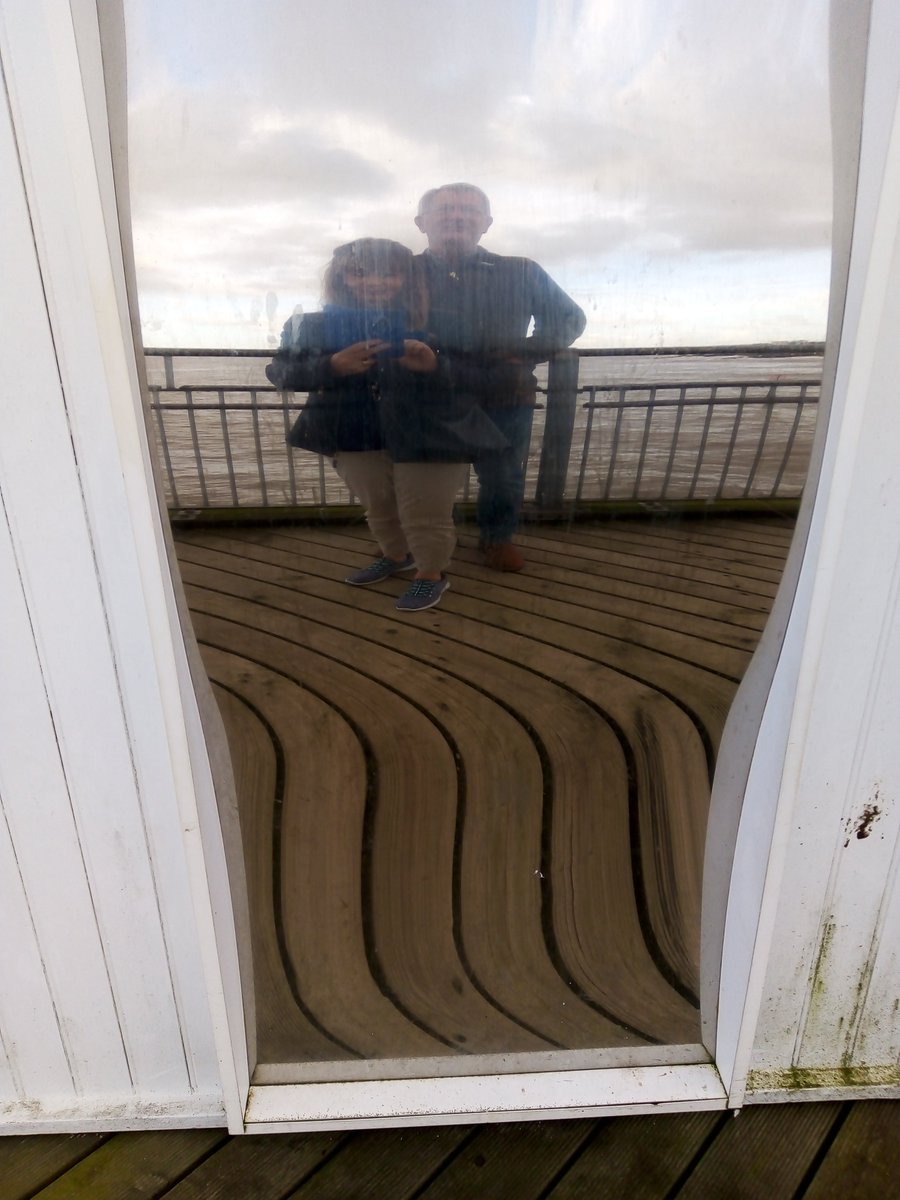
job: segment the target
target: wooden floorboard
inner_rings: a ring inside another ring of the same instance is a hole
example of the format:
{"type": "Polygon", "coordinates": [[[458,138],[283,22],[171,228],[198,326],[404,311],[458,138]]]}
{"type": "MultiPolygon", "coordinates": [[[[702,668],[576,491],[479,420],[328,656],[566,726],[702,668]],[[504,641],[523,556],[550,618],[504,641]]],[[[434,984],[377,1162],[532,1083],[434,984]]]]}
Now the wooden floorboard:
{"type": "Polygon", "coordinates": [[[178,1180],[193,1171],[228,1140],[222,1130],[176,1131],[137,1133],[120,1133],[110,1138],[38,1192],[42,1200],[151,1200],[160,1195],[169,1193],[178,1180]]]}
{"type": "Polygon", "coordinates": [[[11,1136],[0,1140],[0,1175],[2,1200],[25,1200],[51,1183],[103,1144],[110,1135],[104,1134],[84,1133],[62,1137],[11,1136]]]}
{"type": "Polygon", "coordinates": [[[289,1133],[232,1138],[211,1130],[0,1138],[0,1199],[5,1200],[254,1200],[437,1200],[476,1197],[480,1200],[802,1200],[889,1200],[897,1195],[900,1166],[900,1101],[859,1101],[855,1103],[810,1103],[748,1107],[740,1113],[692,1113],[349,1132],[289,1133]]]}
{"type": "Polygon", "coordinates": [[[417,1130],[413,1135],[407,1130],[360,1132],[349,1138],[342,1151],[290,1194],[290,1200],[342,1200],[354,1196],[389,1197],[393,1200],[406,1200],[421,1196],[431,1180],[449,1167],[462,1146],[476,1135],[462,1126],[417,1130]]]}
{"type": "Polygon", "coordinates": [[[900,1195],[900,1102],[871,1102],[855,1105],[841,1126],[804,1196],[804,1200],[831,1200],[835,1196],[845,1200],[867,1200],[874,1196],[893,1197],[900,1195]]]}
{"type": "Polygon", "coordinates": [[[655,1200],[672,1195],[673,1191],[701,1159],[705,1147],[729,1118],[723,1113],[704,1112],[676,1115],[651,1114],[595,1122],[592,1138],[547,1195],[547,1200],[633,1200],[655,1200]]]}
{"type": "Polygon", "coordinates": [[[716,1135],[678,1193],[683,1200],[734,1200],[742,1196],[780,1195],[793,1197],[801,1186],[841,1110],[840,1104],[823,1103],[799,1106],[788,1113],[779,1105],[748,1108],[735,1117],[728,1117],[718,1128],[716,1135]]]}
{"type": "Polygon", "coordinates": [[[197,530],[178,535],[178,556],[198,639],[221,706],[235,762],[251,909],[260,1063],[284,1065],[360,1059],[696,1044],[701,869],[711,770],[728,707],[759,636],[787,546],[785,521],[720,519],[669,524],[657,520],[598,522],[566,528],[532,527],[522,538],[528,564],[521,574],[501,576],[483,569],[472,533],[463,531],[448,592],[438,610],[400,617],[392,606],[402,580],[364,589],[346,587],[343,576],[372,557],[372,541],[362,523],[197,530]]]}
{"type": "Polygon", "coordinates": [[[589,1140],[594,1130],[595,1122],[588,1120],[571,1120],[559,1123],[512,1123],[496,1127],[483,1127],[474,1134],[454,1160],[417,1196],[417,1200],[455,1200],[461,1197],[479,1197],[505,1194],[518,1200],[537,1200],[565,1173],[589,1140]]]}

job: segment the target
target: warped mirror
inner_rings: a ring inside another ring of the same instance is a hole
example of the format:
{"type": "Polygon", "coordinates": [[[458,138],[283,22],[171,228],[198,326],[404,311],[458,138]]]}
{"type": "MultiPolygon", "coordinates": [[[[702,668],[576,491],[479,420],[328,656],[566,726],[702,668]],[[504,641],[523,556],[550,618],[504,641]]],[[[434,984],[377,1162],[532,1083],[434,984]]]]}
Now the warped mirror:
{"type": "Polygon", "coordinates": [[[698,976],[701,873],[710,785],[722,723],[767,617],[786,554],[815,424],[829,273],[830,173],[824,0],[785,7],[771,0],[748,5],[519,1],[305,5],[127,1],[131,205],[153,436],[198,640],[226,723],[237,782],[250,912],[259,1082],[553,1066],[701,1061],[698,976]],[[383,443],[287,442],[299,423],[336,409],[369,404],[383,443]],[[497,532],[483,512],[496,462],[519,444],[522,494],[514,499],[518,529],[497,532]],[[407,544],[378,524],[375,495],[387,479],[407,544]],[[440,452],[425,455],[426,423],[446,411],[440,452]],[[480,442],[449,453],[445,433],[454,421],[480,442]],[[357,468],[370,455],[383,454],[376,483],[357,468]],[[354,324],[361,311],[388,324],[354,324]],[[371,530],[356,501],[367,496],[371,530]]]}

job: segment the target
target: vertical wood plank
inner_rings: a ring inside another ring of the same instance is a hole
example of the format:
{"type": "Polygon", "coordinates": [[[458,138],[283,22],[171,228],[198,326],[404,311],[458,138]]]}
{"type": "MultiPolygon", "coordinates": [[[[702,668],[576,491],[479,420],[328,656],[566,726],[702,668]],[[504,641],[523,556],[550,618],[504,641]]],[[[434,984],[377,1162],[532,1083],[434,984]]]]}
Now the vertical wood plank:
{"type": "MultiPolygon", "coordinates": [[[[21,944],[26,955],[38,945],[57,1012],[65,988],[67,1020],[64,1034],[70,1062],[50,1090],[32,1096],[65,1095],[82,1086],[130,1089],[117,1017],[110,998],[107,972],[73,815],[46,678],[40,658],[39,633],[24,590],[39,587],[25,544],[20,512],[29,506],[29,476],[37,467],[49,497],[69,496],[44,547],[51,578],[44,583],[56,610],[47,618],[62,625],[62,637],[71,639],[71,615],[62,610],[93,577],[93,563],[79,561],[73,549],[79,543],[76,510],[78,492],[61,419],[59,385],[8,109],[5,101],[0,107],[0,161],[7,184],[0,192],[0,235],[6,267],[0,283],[0,357],[10,365],[10,395],[16,402],[3,407],[4,436],[0,445],[0,484],[5,518],[0,524],[0,566],[4,594],[3,673],[0,682],[0,716],[5,752],[0,769],[5,821],[30,910],[18,912],[25,924],[7,927],[13,954],[21,944]]],[[[38,1064],[58,1031],[56,1017],[43,1034],[19,1044],[17,1056],[25,1064],[34,1052],[38,1064]]],[[[79,688],[91,677],[89,670],[76,681],[79,688]]],[[[33,529],[31,534],[40,544],[44,530],[33,529]]],[[[13,1026],[9,1034],[24,1033],[24,1026],[13,1026]]]]}
{"type": "MultiPolygon", "coordinates": [[[[395,1200],[428,1195],[421,1190],[435,1172],[439,1172],[468,1134],[466,1126],[446,1126],[428,1129],[368,1131],[352,1135],[338,1153],[284,1200],[345,1200],[353,1196],[390,1197],[395,1200]]],[[[465,1196],[466,1192],[455,1192],[455,1196],[465,1196]]]]}
{"type": "Polygon", "coordinates": [[[109,1135],[101,1134],[75,1134],[71,1135],[47,1135],[11,1136],[0,1140],[0,1173],[4,1200],[31,1200],[38,1191],[103,1144],[109,1135]]]}
{"type": "MultiPolygon", "coordinates": [[[[38,945],[74,1080],[22,1096],[17,1116],[22,1121],[144,1111],[195,1104],[198,1117],[220,1116],[221,1085],[185,847],[190,838],[197,847],[196,794],[206,757],[202,733],[187,730],[184,703],[194,703],[165,563],[162,533],[148,477],[136,376],[121,283],[108,160],[98,165],[94,150],[109,151],[108,129],[90,127],[103,105],[96,7],[89,0],[68,5],[10,0],[0,24],[4,77],[2,166],[4,273],[0,290],[3,362],[8,363],[0,484],[31,662],[18,668],[30,686],[36,725],[28,728],[16,712],[18,679],[2,679],[18,734],[5,766],[3,802],[32,923],[14,929],[12,943],[38,945]],[[80,21],[82,62],[72,20],[80,21]]],[[[202,852],[194,853],[197,904],[210,916],[202,852]]],[[[206,948],[205,964],[221,989],[215,946],[206,948]]],[[[31,1047],[21,1046],[21,1059],[31,1061],[31,1047]]]]}
{"type": "Polygon", "coordinates": [[[347,1134],[325,1133],[264,1135],[257,1137],[233,1138],[179,1182],[166,1196],[166,1200],[230,1200],[237,1197],[251,1197],[255,1200],[283,1200],[289,1190],[295,1188],[324,1162],[346,1144],[347,1134]]]}
{"type": "Polygon", "coordinates": [[[594,1136],[560,1181],[547,1195],[547,1200],[626,1200],[655,1200],[670,1196],[675,1185],[701,1152],[705,1143],[726,1119],[722,1113],[701,1113],[653,1115],[608,1119],[596,1123],[594,1136]]]}
{"type": "Polygon", "coordinates": [[[900,1104],[888,1101],[856,1102],[805,1194],[803,1200],[871,1200],[875,1197],[892,1197],[897,1195],[900,1172],[900,1104]]]}
{"type": "Polygon", "coordinates": [[[792,1200],[839,1114],[841,1105],[826,1103],[799,1105],[787,1110],[783,1105],[751,1106],[728,1118],[721,1126],[715,1139],[678,1193],[679,1200],[756,1200],[759,1196],[792,1200]]]}
{"type": "Polygon", "coordinates": [[[518,1122],[480,1128],[429,1187],[419,1194],[422,1200],[454,1200],[462,1196],[496,1197],[513,1196],[520,1200],[532,1200],[543,1195],[544,1191],[578,1153],[593,1131],[596,1123],[590,1120],[562,1120],[543,1122],[518,1122]]]}
{"type": "Polygon", "coordinates": [[[227,1134],[218,1130],[180,1130],[175,1131],[116,1134],[34,1195],[33,1200],[131,1200],[156,1200],[227,1140],[227,1134]]]}

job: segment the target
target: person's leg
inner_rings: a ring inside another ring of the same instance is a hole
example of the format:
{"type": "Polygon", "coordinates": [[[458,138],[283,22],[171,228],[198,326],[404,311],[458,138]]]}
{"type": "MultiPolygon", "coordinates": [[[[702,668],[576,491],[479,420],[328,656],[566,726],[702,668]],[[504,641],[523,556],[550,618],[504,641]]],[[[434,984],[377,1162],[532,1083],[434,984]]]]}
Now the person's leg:
{"type": "Polygon", "coordinates": [[[400,519],[394,485],[394,463],[385,451],[340,452],[333,463],[338,474],[352,492],[358,496],[365,509],[367,523],[381,550],[383,557],[367,567],[352,573],[345,581],[357,584],[373,583],[398,572],[411,569],[414,565],[400,519]]]}
{"type": "Polygon", "coordinates": [[[520,552],[510,544],[518,526],[525,485],[525,462],[530,442],[534,409],[527,405],[487,409],[489,415],[511,444],[507,449],[499,453],[486,456],[473,464],[479,483],[479,491],[476,509],[481,541],[488,564],[502,570],[519,570],[524,562],[520,552]]]}
{"type": "Polygon", "coordinates": [[[456,543],[456,534],[453,518],[453,502],[464,482],[468,467],[466,463],[415,462],[394,464],[394,476],[399,514],[407,543],[416,561],[418,575],[439,578],[448,566],[456,543]]]}
{"type": "Polygon", "coordinates": [[[434,606],[449,585],[445,573],[457,541],[452,509],[455,498],[464,482],[468,468],[467,463],[397,463],[394,467],[396,492],[400,517],[408,544],[416,561],[417,569],[414,582],[396,604],[403,611],[415,611],[434,606]]]}

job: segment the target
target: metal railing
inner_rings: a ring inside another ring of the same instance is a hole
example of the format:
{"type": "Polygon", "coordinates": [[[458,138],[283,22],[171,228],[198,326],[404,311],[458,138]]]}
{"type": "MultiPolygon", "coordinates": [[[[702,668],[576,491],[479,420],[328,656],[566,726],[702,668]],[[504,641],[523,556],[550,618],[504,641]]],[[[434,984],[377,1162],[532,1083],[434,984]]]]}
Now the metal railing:
{"type": "MultiPolygon", "coordinates": [[[[706,380],[685,378],[709,350],[679,356],[682,378],[655,381],[647,377],[633,382],[602,382],[615,357],[568,351],[551,361],[539,393],[526,472],[526,509],[549,516],[586,505],[745,500],[797,499],[805,481],[819,396],[818,377],[767,378],[761,364],[754,379],[706,380]],[[584,374],[599,375],[601,381],[583,382],[584,374]]],[[[285,439],[304,397],[270,387],[263,374],[268,352],[148,351],[151,429],[162,469],[164,495],[171,510],[325,508],[353,503],[353,498],[320,456],[291,450],[285,439]]],[[[471,472],[461,499],[473,499],[477,484],[471,472]]]]}

